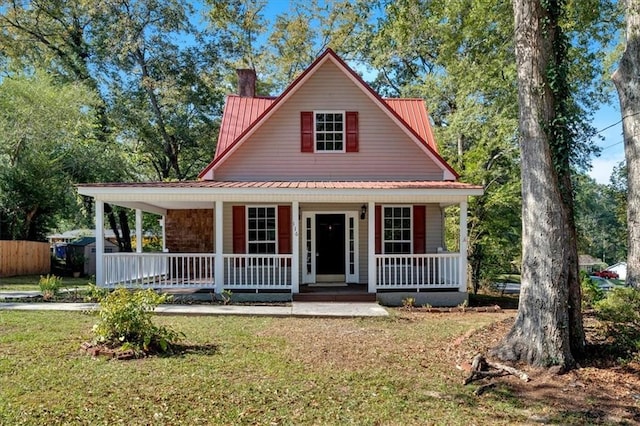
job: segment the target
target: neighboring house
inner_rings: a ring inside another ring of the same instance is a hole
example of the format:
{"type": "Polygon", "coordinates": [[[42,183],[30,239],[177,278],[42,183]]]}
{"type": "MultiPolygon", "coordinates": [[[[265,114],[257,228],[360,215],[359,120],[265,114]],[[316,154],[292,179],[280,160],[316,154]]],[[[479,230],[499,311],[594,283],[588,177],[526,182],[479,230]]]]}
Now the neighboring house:
{"type": "Polygon", "coordinates": [[[384,303],[400,303],[403,297],[416,297],[416,303],[453,306],[467,299],[467,197],[483,194],[483,187],[457,182],[458,174],[439,156],[425,106],[420,99],[383,99],[331,50],[327,50],[278,97],[255,97],[255,72],[239,70],[240,95],[227,97],[215,154],[210,164],[200,173],[198,181],[168,182],[81,184],[78,192],[96,198],[96,230],[104,228],[104,202],[135,209],[139,234],[142,210],[163,216],[166,253],[123,253],[98,256],[97,281],[100,286],[195,287],[232,291],[234,295],[253,293],[253,299],[292,298],[308,286],[349,285],[375,295],[384,303]],[[459,252],[447,252],[444,243],[444,207],[459,206],[459,252]]]}
{"type": "MultiPolygon", "coordinates": [[[[84,237],[66,244],[67,246],[66,255],[68,264],[81,261],[82,265],[83,266],[77,265],[70,266],[85,275],[92,275],[96,274],[96,239],[93,237],[84,237]]],[[[113,243],[105,238],[103,248],[103,253],[117,253],[119,249],[118,245],[113,243]]]]}
{"type": "Polygon", "coordinates": [[[593,257],[589,255],[583,254],[579,254],[579,269],[584,271],[590,273],[602,270],[607,264],[599,259],[593,257]]]}
{"type": "MultiPolygon", "coordinates": [[[[47,236],[47,238],[50,244],[61,243],[68,243],[83,237],[94,237],[95,231],[94,229],[73,229],[75,230],[66,231],[62,233],[51,234],[47,236]]],[[[114,232],[110,229],[104,229],[104,237],[109,240],[115,243],[116,239],[114,232]]]]}
{"type": "Polygon", "coordinates": [[[626,262],[619,262],[615,264],[608,267],[607,270],[610,271],[617,273],[620,280],[626,280],[627,264],[626,262]]]}

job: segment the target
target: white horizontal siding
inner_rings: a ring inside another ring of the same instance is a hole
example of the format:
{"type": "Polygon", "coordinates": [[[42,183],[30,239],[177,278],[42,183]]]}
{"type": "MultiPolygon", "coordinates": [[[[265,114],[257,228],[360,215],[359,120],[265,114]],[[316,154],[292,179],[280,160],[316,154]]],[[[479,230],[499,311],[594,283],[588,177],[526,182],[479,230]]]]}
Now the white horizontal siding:
{"type": "Polygon", "coordinates": [[[442,180],[443,171],[374,103],[346,76],[328,60],[288,101],[227,160],[214,172],[216,180],[401,180],[442,180]],[[314,110],[359,111],[359,153],[300,153],[300,112],[314,110]]]}

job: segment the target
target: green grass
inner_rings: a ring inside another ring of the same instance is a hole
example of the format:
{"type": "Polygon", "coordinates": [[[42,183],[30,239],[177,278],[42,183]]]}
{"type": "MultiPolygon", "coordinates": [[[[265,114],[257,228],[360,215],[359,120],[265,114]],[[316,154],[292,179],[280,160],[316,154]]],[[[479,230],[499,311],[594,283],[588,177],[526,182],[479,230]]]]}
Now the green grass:
{"type": "MultiPolygon", "coordinates": [[[[25,275],[27,276],[4,277],[0,278],[0,291],[21,291],[40,290],[38,283],[41,275],[25,275]]],[[[78,287],[85,287],[89,284],[90,280],[88,277],[75,278],[71,277],[63,277],[62,282],[63,289],[64,288],[72,289],[78,287]]]]}
{"type": "Polygon", "coordinates": [[[189,425],[212,424],[381,424],[396,425],[419,424],[510,424],[526,422],[532,411],[542,407],[515,398],[507,391],[488,392],[481,399],[472,395],[475,386],[461,386],[464,374],[455,368],[455,352],[451,345],[457,337],[506,315],[471,313],[456,316],[433,314],[419,318],[399,313],[385,319],[350,319],[243,317],[156,317],[155,321],[185,333],[188,351],[180,356],[156,357],[130,361],[116,361],[91,358],[79,350],[81,343],[90,339],[95,317],[82,313],[0,311],[0,424],[120,424],[189,425]]]}

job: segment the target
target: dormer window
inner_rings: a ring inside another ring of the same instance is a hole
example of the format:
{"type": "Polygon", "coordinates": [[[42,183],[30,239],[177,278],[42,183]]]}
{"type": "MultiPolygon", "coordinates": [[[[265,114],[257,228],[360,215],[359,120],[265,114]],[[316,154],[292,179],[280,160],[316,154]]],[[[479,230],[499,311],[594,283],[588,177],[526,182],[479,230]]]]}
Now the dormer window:
{"type": "Polygon", "coordinates": [[[359,151],[358,122],[358,111],[304,111],[300,113],[301,119],[301,152],[310,153],[354,153],[359,151]]]}
{"type": "Polygon", "coordinates": [[[315,152],[344,152],[344,129],[345,127],[344,112],[315,112],[315,152]]]}

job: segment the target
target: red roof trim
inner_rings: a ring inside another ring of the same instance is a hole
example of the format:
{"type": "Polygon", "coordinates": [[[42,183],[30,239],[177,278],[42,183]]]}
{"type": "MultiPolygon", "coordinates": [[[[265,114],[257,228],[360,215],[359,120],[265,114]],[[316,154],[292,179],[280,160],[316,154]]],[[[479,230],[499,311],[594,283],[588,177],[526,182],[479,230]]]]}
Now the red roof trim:
{"type": "Polygon", "coordinates": [[[119,189],[133,188],[148,189],[152,188],[171,189],[199,188],[220,189],[257,188],[296,189],[483,189],[483,186],[455,181],[213,181],[197,180],[195,181],[155,182],[117,182],[77,184],[77,188],[110,188],[119,189]]]}
{"type": "Polygon", "coordinates": [[[245,136],[251,132],[261,123],[265,116],[269,115],[273,109],[277,108],[284,98],[292,91],[321,63],[329,56],[335,60],[345,70],[366,90],[374,97],[380,105],[384,108],[405,127],[413,137],[417,139],[448,171],[454,175],[456,179],[459,178],[459,174],[440,156],[438,152],[431,147],[398,113],[353,70],[330,48],[327,48],[310,66],[287,87],[283,93],[279,95],[271,105],[249,126],[220,154],[215,157],[200,173],[197,178],[201,179],[217,164],[221,162],[227,155],[232,150],[243,140],[245,136]]]}

